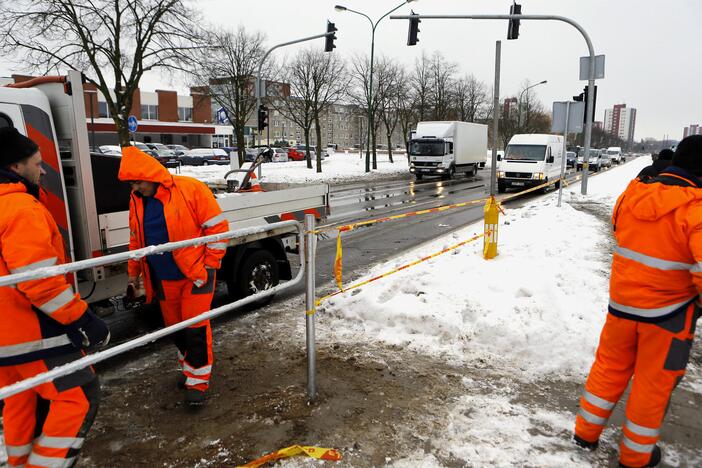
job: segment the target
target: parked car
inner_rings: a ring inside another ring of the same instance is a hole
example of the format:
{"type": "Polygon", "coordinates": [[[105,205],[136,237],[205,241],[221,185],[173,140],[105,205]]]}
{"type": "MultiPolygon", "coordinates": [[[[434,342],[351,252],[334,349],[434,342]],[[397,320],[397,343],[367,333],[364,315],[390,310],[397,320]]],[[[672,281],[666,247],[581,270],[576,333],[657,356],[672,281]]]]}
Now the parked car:
{"type": "Polygon", "coordinates": [[[229,164],[230,160],[229,155],[223,149],[217,148],[196,148],[189,151],[184,155],[180,157],[180,160],[183,165],[191,165],[195,166],[219,164],[229,164]]]}
{"type": "Polygon", "coordinates": [[[146,146],[157,153],[157,159],[165,166],[178,166],[179,160],[175,152],[167,147],[167,146],[160,143],[146,143],[146,146]]]}
{"type": "Polygon", "coordinates": [[[275,162],[288,162],[289,159],[287,150],[284,148],[272,148],[273,152],[272,161],[275,162]]]}
{"type": "Polygon", "coordinates": [[[566,153],[566,164],[567,168],[575,168],[577,164],[576,152],[568,151],[566,153]]]}
{"type": "Polygon", "coordinates": [[[134,146],[145,153],[150,155],[158,159],[159,155],[156,151],[150,148],[145,144],[141,142],[132,142],[132,146],[134,146]]]}
{"type": "Polygon", "coordinates": [[[254,148],[245,148],[245,152],[244,159],[247,162],[253,162],[256,158],[258,155],[258,150],[254,148]]]}
{"type": "Polygon", "coordinates": [[[298,161],[303,161],[305,158],[304,152],[300,151],[295,148],[288,148],[287,151],[289,160],[298,161]]]}
{"type": "Polygon", "coordinates": [[[175,154],[177,158],[185,154],[189,151],[191,151],[185,146],[176,144],[172,144],[170,145],[166,145],[168,149],[172,150],[175,154]]]}
{"type": "Polygon", "coordinates": [[[98,147],[98,148],[101,153],[109,155],[121,156],[122,155],[121,148],[119,145],[102,145],[98,147]]]}

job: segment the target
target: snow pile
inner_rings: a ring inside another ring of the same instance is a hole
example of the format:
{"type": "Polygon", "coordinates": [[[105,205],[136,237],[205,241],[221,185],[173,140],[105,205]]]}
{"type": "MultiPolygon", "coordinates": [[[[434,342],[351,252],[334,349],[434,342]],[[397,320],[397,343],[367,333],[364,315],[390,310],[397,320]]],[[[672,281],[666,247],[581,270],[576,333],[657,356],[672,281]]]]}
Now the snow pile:
{"type": "MultiPolygon", "coordinates": [[[[560,208],[556,206],[557,194],[539,198],[518,209],[510,210],[500,218],[499,257],[490,261],[483,260],[481,240],[354,291],[349,291],[324,303],[325,317],[341,322],[330,326],[341,340],[379,340],[456,361],[489,360],[494,365],[500,364],[526,380],[541,378],[546,374],[553,377],[582,376],[589,370],[606,312],[610,255],[612,241],[606,221],[579,208],[582,201],[605,203],[606,218],[616,198],[641,168],[651,162],[642,158],[591,179],[590,190],[593,195],[583,199],[578,184],[568,188],[564,198],[571,201],[560,208]]],[[[482,223],[476,223],[371,270],[367,276],[374,276],[469,238],[483,230],[482,223]]]]}
{"type": "MultiPolygon", "coordinates": [[[[290,161],[282,163],[265,163],[262,167],[262,182],[273,183],[337,183],[346,182],[357,179],[369,180],[396,176],[409,175],[406,156],[402,153],[393,155],[394,163],[390,163],[388,153],[377,153],[377,160],[378,169],[369,173],[365,173],[365,155],[361,158],[357,152],[351,153],[333,153],[322,161],[322,173],[316,173],[316,161],[313,161],[313,168],[308,170],[306,161],[290,161]]],[[[197,178],[205,183],[224,182],[223,176],[231,169],[227,166],[183,166],[180,174],[197,178]]],[[[171,173],[175,173],[175,169],[171,169],[171,173]]]]}

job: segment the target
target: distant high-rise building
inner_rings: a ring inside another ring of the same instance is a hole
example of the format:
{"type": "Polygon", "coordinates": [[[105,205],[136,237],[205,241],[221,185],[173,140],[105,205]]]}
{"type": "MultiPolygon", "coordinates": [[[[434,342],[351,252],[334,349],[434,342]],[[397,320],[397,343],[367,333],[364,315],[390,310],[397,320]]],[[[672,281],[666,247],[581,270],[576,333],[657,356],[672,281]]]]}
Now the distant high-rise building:
{"type": "Polygon", "coordinates": [[[629,143],[633,142],[635,130],[636,114],[637,110],[634,108],[627,108],[625,104],[618,104],[613,106],[613,108],[605,110],[604,130],[607,132],[617,136],[621,139],[629,143]]]}
{"type": "Polygon", "coordinates": [[[684,138],[691,135],[702,135],[702,127],[698,124],[692,124],[688,127],[685,127],[684,130],[683,138],[684,138]]]}
{"type": "Polygon", "coordinates": [[[503,102],[503,112],[507,115],[512,115],[513,112],[517,112],[518,110],[518,101],[516,97],[511,97],[513,98],[505,98],[503,102]]]}

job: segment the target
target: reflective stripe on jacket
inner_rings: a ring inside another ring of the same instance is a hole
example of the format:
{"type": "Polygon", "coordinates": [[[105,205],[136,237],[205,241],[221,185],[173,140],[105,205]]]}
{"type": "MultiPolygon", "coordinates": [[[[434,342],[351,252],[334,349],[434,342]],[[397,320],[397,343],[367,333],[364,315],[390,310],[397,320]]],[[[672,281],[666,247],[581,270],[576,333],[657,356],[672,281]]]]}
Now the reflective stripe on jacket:
{"type": "Polygon", "coordinates": [[[687,305],[696,299],[702,288],[702,181],[677,167],[669,167],[652,180],[633,180],[618,200],[613,212],[612,220],[617,246],[614,251],[610,283],[610,298],[609,311],[616,316],[647,322],[659,322],[685,310],[687,305]]]}
{"type": "MultiPolygon", "coordinates": [[[[182,176],[174,176],[154,158],[134,147],[127,147],[122,150],[123,154],[119,172],[119,179],[123,181],[142,181],[157,182],[159,186],[155,196],[162,203],[170,241],[178,241],[225,232],[229,229],[228,221],[224,217],[220,207],[210,189],[203,183],[194,178],[182,176]]],[[[184,248],[173,251],[173,257],[178,267],[183,274],[196,284],[204,284],[207,280],[206,268],[219,269],[228,244],[224,241],[184,248]]],[[[130,251],[145,247],[143,224],[144,216],[144,205],[142,197],[132,193],[130,204],[130,251]]],[[[151,301],[154,290],[146,260],[142,259],[129,261],[128,269],[130,277],[143,274],[147,293],[147,300],[151,301]]]]}
{"type": "MultiPolygon", "coordinates": [[[[80,318],[87,308],[87,304],[76,294],[64,275],[22,282],[13,286],[0,287],[0,365],[15,365],[64,353],[75,349],[68,338],[65,326],[80,318]]],[[[66,263],[64,241],[54,220],[47,208],[36,198],[28,193],[24,184],[0,179],[0,276],[66,263]]]]}

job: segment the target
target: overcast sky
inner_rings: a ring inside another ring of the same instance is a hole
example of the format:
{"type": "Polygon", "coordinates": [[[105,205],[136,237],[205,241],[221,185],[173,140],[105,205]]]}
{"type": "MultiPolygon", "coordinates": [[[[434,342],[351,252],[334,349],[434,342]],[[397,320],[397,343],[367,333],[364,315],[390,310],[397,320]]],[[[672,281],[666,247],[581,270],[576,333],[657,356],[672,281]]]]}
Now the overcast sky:
{"type": "MultiPolygon", "coordinates": [[[[619,102],[638,109],[635,139],[646,137],[662,138],[665,134],[677,139],[682,137],[683,127],[692,123],[702,124],[702,59],[700,52],[699,22],[702,17],[702,0],[692,0],[521,0],[523,14],[548,14],[566,16],[578,22],[590,34],[596,53],[606,55],[605,79],[598,81],[596,120],[603,120],[604,110],[619,102]]],[[[425,20],[420,24],[419,43],[416,47],[406,47],[407,21],[386,18],[379,25],[376,34],[376,53],[394,57],[409,65],[423,52],[441,51],[446,58],[457,63],[463,73],[472,73],[490,86],[494,80],[494,49],[496,40],[502,40],[501,97],[516,95],[525,78],[533,82],[548,80],[547,84],[534,88],[540,98],[549,109],[553,101],[569,99],[580,92],[586,83],[578,80],[579,57],[587,54],[586,42],[573,27],[562,22],[522,21],[519,40],[506,41],[507,21],[443,20],[425,20]]],[[[199,0],[194,2],[208,21],[234,29],[241,24],[252,29],[264,29],[270,45],[324,32],[327,18],[335,22],[338,29],[335,53],[346,57],[370,51],[370,25],[365,18],[349,12],[339,13],[333,7],[338,3],[365,13],[375,20],[399,4],[401,0],[258,0],[254,2],[235,0],[199,0]]],[[[511,2],[504,0],[418,0],[399,9],[395,14],[408,13],[410,8],[421,14],[507,14],[511,2]]],[[[144,91],[178,85],[157,74],[148,76],[140,86],[144,91]]],[[[277,58],[292,54],[302,46],[294,46],[275,52],[277,58]]],[[[0,74],[7,75],[12,71],[0,64],[0,74]]]]}

